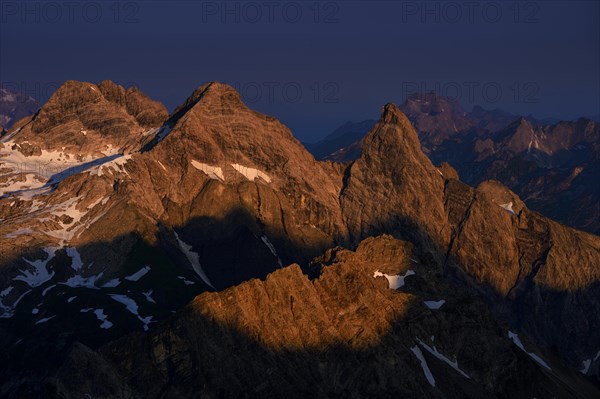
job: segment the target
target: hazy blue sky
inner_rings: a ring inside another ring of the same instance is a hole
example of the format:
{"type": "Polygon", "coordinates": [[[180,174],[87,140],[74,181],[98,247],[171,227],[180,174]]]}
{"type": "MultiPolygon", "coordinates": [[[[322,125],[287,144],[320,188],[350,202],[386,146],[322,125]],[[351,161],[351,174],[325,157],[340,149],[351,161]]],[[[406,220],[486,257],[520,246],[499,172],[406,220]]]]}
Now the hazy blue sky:
{"type": "Polygon", "coordinates": [[[250,107],[278,117],[303,141],[314,141],[348,120],[376,118],[383,103],[391,101],[400,103],[409,92],[434,90],[459,100],[468,111],[474,104],[542,117],[572,118],[600,113],[600,10],[598,1],[300,1],[67,1],[0,1],[0,83],[45,100],[59,83],[69,79],[98,82],[107,78],[126,85],[134,85],[172,110],[200,84],[214,79],[236,85],[250,107]]]}

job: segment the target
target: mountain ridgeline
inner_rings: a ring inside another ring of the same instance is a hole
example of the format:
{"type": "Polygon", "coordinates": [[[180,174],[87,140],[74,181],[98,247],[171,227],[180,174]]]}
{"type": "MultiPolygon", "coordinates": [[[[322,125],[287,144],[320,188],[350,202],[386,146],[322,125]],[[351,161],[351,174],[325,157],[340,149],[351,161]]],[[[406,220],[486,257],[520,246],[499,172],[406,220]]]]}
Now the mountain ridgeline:
{"type": "MultiPolygon", "coordinates": [[[[197,89],[169,116],[163,106],[134,89],[126,90],[110,81],[96,84],[67,81],[36,114],[20,121],[3,137],[0,152],[0,352],[5,361],[0,373],[0,396],[64,398],[255,397],[386,397],[437,398],[594,397],[600,395],[600,237],[562,225],[528,208],[516,193],[497,181],[483,181],[474,188],[459,180],[457,170],[422,150],[426,142],[446,143],[435,134],[419,139],[418,126],[440,127],[426,118],[415,119],[392,103],[384,105],[379,119],[360,142],[358,158],[346,164],[316,160],[281,122],[249,109],[232,87],[214,81],[197,89]]],[[[518,149],[523,144],[509,133],[501,135],[518,149]]],[[[464,117],[451,121],[462,129],[470,122],[464,117]]],[[[539,155],[533,162],[554,162],[539,155]]],[[[531,147],[553,146],[545,141],[531,147]]],[[[357,138],[368,124],[355,131],[357,138]]]]}
{"type": "MultiPolygon", "coordinates": [[[[476,105],[471,112],[467,112],[455,101],[431,93],[410,95],[399,108],[409,119],[418,133],[422,149],[434,163],[447,162],[457,170],[461,179],[467,183],[475,186],[486,180],[498,180],[522,197],[530,208],[564,224],[600,235],[600,190],[595,182],[600,174],[600,123],[583,117],[575,121],[539,120],[530,116],[522,117],[499,110],[486,110],[476,105]]],[[[367,120],[356,124],[348,122],[318,143],[306,145],[316,158],[338,162],[348,162],[360,158],[363,139],[377,121],[367,120]]]]}

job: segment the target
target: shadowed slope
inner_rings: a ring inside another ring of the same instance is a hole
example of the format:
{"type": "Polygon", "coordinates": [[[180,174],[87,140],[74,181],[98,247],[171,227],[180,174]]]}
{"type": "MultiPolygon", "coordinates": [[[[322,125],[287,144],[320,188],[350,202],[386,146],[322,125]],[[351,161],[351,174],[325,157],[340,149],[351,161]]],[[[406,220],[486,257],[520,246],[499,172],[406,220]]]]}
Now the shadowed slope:
{"type": "Polygon", "coordinates": [[[219,293],[207,293],[199,296],[186,308],[147,335],[135,334],[101,348],[96,354],[82,347],[75,347],[52,385],[57,393],[66,397],[89,394],[95,397],[222,397],[386,397],[393,395],[410,398],[559,397],[584,397],[598,392],[592,385],[543,356],[553,369],[547,372],[508,340],[506,332],[477,301],[471,301],[442,281],[439,269],[411,261],[411,245],[386,237],[365,240],[355,253],[340,249],[326,254],[321,260],[321,275],[311,283],[295,264],[269,275],[265,281],[252,280],[219,293]],[[390,275],[406,275],[404,287],[397,291],[389,288],[387,278],[374,276],[377,271],[390,275]],[[442,298],[447,300],[440,309],[430,309],[421,301],[442,298]],[[91,370],[81,369],[82,364],[94,364],[91,370]],[[98,378],[110,383],[98,384],[98,378]]]}

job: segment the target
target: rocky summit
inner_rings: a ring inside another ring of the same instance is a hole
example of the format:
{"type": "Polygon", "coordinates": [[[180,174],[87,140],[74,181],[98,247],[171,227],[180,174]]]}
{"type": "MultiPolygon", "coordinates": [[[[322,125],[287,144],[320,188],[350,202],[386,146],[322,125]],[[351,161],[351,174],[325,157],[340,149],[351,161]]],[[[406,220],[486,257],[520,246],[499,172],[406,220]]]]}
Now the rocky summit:
{"type": "MultiPolygon", "coordinates": [[[[126,89],[108,81],[96,84],[69,81],[62,86],[36,114],[19,122],[3,136],[0,151],[0,348],[0,396],[10,398],[161,398],[278,397],[585,398],[600,397],[600,237],[561,224],[533,210],[515,191],[496,180],[484,180],[473,187],[460,180],[456,168],[422,151],[424,141],[441,147],[455,136],[438,134],[449,120],[459,129],[483,129],[467,118],[447,118],[445,104],[410,103],[414,113],[426,112],[436,119],[417,118],[391,103],[384,106],[379,119],[361,141],[357,159],[344,163],[316,160],[281,122],[249,109],[232,87],[215,82],[200,86],[172,113],[136,89],[126,89]],[[418,126],[432,130],[424,139],[418,126]]],[[[527,154],[540,165],[558,159],[540,154],[561,152],[562,140],[545,138],[569,135],[573,147],[584,141],[574,131],[594,137],[595,124],[565,124],[531,134],[527,120],[521,120],[496,135],[477,130],[477,141],[490,140],[495,158],[494,140],[505,140],[504,150],[527,154]]]]}

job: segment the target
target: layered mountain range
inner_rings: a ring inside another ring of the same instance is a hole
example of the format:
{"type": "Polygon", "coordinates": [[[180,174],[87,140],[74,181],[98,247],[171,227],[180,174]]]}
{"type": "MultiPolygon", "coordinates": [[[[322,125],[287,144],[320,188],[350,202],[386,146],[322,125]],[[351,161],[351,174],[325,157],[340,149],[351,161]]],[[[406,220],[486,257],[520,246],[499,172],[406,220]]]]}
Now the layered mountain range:
{"type": "MultiPolygon", "coordinates": [[[[600,192],[595,182],[600,174],[600,124],[584,117],[574,121],[537,120],[531,116],[522,117],[499,110],[489,111],[477,106],[470,112],[466,112],[459,103],[432,93],[410,95],[399,108],[406,114],[418,133],[422,149],[434,163],[447,162],[455,168],[464,182],[475,186],[486,180],[494,179],[503,183],[522,197],[529,207],[559,222],[600,235],[600,192]]],[[[319,142],[306,147],[319,159],[346,162],[359,158],[364,138],[377,121],[367,120],[357,124],[347,123],[319,142]]]]}
{"type": "Polygon", "coordinates": [[[15,122],[33,114],[39,109],[39,102],[30,96],[5,88],[0,88],[0,131],[4,131],[5,128],[10,128],[15,122]]]}
{"type": "Polygon", "coordinates": [[[126,90],[111,82],[94,83],[65,82],[37,114],[19,121],[2,140],[0,200],[0,352],[5,361],[0,372],[1,397],[127,397],[389,397],[594,397],[600,394],[600,237],[564,226],[528,208],[518,195],[497,181],[484,181],[475,188],[463,183],[450,163],[435,165],[421,149],[423,145],[408,116],[392,103],[384,106],[379,120],[361,142],[360,157],[346,164],[317,160],[277,119],[249,110],[232,87],[212,82],[197,89],[169,116],[163,106],[134,89],[126,90]]]}

